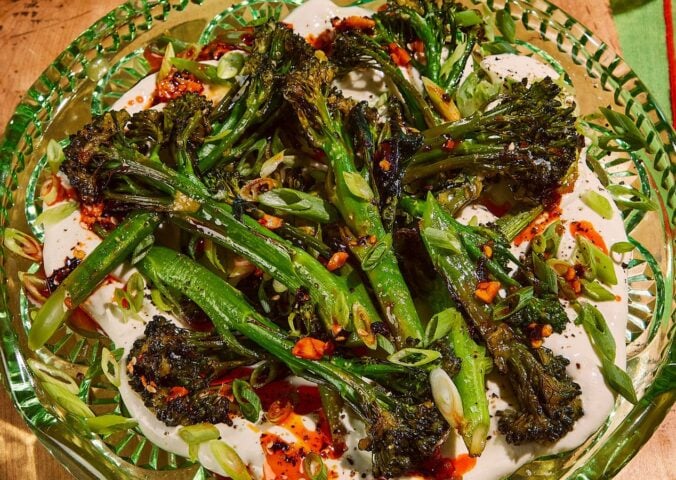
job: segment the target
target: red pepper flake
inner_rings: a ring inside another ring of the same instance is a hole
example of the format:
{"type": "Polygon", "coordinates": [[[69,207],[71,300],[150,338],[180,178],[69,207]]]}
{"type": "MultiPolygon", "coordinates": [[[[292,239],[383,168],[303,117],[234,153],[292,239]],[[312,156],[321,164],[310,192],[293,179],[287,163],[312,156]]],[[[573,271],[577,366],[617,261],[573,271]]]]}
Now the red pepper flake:
{"type": "Polygon", "coordinates": [[[167,397],[167,400],[170,401],[187,396],[189,394],[189,390],[184,387],[180,386],[175,386],[171,388],[167,397]]]}
{"type": "Polygon", "coordinates": [[[284,224],[283,219],[272,215],[266,214],[258,220],[258,223],[270,230],[274,230],[279,228],[284,224]]]}
{"type": "Polygon", "coordinates": [[[332,255],[327,264],[327,268],[330,272],[338,269],[342,267],[346,262],[349,257],[349,253],[340,251],[342,252],[337,252],[332,255]]]}
{"type": "Polygon", "coordinates": [[[552,223],[561,216],[561,211],[559,203],[556,203],[548,210],[542,213],[523,230],[515,238],[513,243],[517,246],[521,245],[524,242],[532,240],[537,235],[541,233],[552,223]]]}
{"type": "Polygon", "coordinates": [[[193,74],[186,71],[182,71],[172,68],[168,76],[160,81],[157,87],[153,104],[163,103],[180,97],[187,93],[196,93],[201,94],[204,90],[204,84],[193,74]]]}
{"type": "Polygon", "coordinates": [[[298,340],[292,349],[292,354],[297,357],[309,360],[320,360],[324,355],[328,355],[333,351],[333,347],[331,343],[322,341],[311,337],[305,337],[298,340]]]}
{"type": "Polygon", "coordinates": [[[442,145],[442,149],[447,152],[454,150],[459,144],[460,142],[456,140],[451,139],[447,139],[442,145]]]}
{"type": "Polygon", "coordinates": [[[366,33],[371,33],[375,27],[375,21],[369,17],[355,16],[351,16],[341,19],[337,17],[331,20],[333,28],[338,32],[347,31],[360,31],[366,33]]]}
{"type": "Polygon", "coordinates": [[[411,58],[408,52],[396,43],[393,42],[388,45],[388,52],[391,58],[395,64],[401,67],[406,67],[411,63],[411,58]]]}
{"type": "Polygon", "coordinates": [[[475,296],[487,304],[492,303],[497,295],[501,287],[500,282],[496,281],[489,281],[485,282],[481,282],[477,285],[477,289],[475,291],[475,296]]]}

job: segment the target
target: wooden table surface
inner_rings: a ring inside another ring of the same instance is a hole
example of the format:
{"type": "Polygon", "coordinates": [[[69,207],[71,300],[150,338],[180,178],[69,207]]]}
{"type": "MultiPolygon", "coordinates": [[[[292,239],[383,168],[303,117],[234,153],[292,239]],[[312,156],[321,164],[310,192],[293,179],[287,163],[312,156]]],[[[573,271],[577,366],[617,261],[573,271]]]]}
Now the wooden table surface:
{"type": "MultiPolygon", "coordinates": [[[[0,77],[0,92],[4,92],[0,101],[0,130],[4,127],[21,96],[55,56],[61,52],[74,38],[96,20],[121,3],[119,0],[0,0],[0,44],[3,48],[3,73],[0,77]]],[[[25,426],[4,391],[0,391],[0,478],[30,480],[64,480],[72,478],[47,452],[25,426]]],[[[616,478],[622,480],[646,479],[676,479],[676,411],[672,411],[667,419],[644,448],[616,478]]],[[[620,51],[617,36],[607,5],[607,0],[553,0],[597,33],[599,37],[620,51]]]]}

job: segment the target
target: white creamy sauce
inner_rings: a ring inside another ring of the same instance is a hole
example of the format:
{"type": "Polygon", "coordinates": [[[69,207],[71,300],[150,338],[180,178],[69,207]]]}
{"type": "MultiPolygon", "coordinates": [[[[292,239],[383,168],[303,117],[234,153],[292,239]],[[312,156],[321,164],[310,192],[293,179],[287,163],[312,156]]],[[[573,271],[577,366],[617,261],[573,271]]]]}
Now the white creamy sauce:
{"type": "MultiPolygon", "coordinates": [[[[606,385],[600,370],[600,362],[582,328],[571,323],[562,335],[555,334],[546,340],[546,346],[570,359],[568,372],[581,387],[584,416],[576,422],[574,430],[554,445],[545,447],[533,445],[517,446],[509,445],[497,431],[496,411],[508,407],[504,399],[491,397],[491,437],[475,468],[465,475],[465,479],[497,479],[509,474],[525,463],[539,456],[570,450],[581,444],[602,425],[613,406],[615,397],[606,385]]],[[[147,438],[161,448],[187,457],[188,447],[178,436],[179,427],[168,427],[156,418],[144,405],[140,396],[132,390],[127,381],[126,358],[134,341],[142,335],[147,321],[160,312],[148,301],[140,314],[144,321],[132,318],[124,324],[111,307],[114,289],[121,288],[135,269],[122,266],[82,305],[117,346],[125,349],[121,369],[120,393],[125,404],[147,438]]],[[[579,197],[582,192],[592,189],[610,198],[582,157],[579,161],[580,175],[573,192],[564,196],[561,206],[563,223],[575,220],[589,220],[609,246],[626,238],[620,214],[615,206],[612,220],[604,219],[583,204],[579,197]]],[[[45,228],[44,265],[47,276],[63,265],[67,257],[72,257],[75,248],[89,254],[100,242],[100,238],[80,224],[80,212],[75,212],[66,219],[45,228]]],[[[264,432],[276,433],[290,442],[296,442],[292,432],[264,421],[254,425],[242,419],[234,418],[232,426],[217,425],[223,439],[235,449],[257,478],[263,476],[264,458],[259,436],[264,432]]],[[[369,15],[369,11],[356,7],[340,8],[328,0],[310,0],[285,19],[300,35],[317,34],[330,26],[329,19],[336,16],[369,15]]],[[[615,266],[619,283],[612,290],[621,300],[596,304],[613,332],[617,347],[617,365],[625,368],[625,348],[624,337],[627,315],[627,295],[626,276],[620,265],[615,266]]],[[[500,55],[483,60],[482,67],[498,77],[527,78],[531,80],[547,76],[558,77],[551,68],[532,58],[513,55],[500,55]]],[[[349,431],[347,453],[339,460],[326,460],[328,467],[338,473],[340,478],[354,478],[353,470],[364,472],[370,471],[370,454],[357,449],[357,443],[364,435],[364,425],[347,412],[345,423],[349,431]],[[347,462],[348,455],[353,464],[347,462]]],[[[152,74],[119,99],[114,108],[125,108],[132,113],[148,107],[152,98],[156,76],[152,74]]],[[[374,86],[362,77],[353,77],[345,94],[368,100],[381,93],[382,81],[374,86]]],[[[455,456],[466,452],[462,439],[453,433],[444,448],[446,455],[455,456]]],[[[199,460],[208,469],[225,475],[206,446],[199,449],[199,460]]],[[[574,240],[567,228],[559,252],[561,258],[569,258],[574,248],[574,240]]],[[[473,206],[462,212],[466,220],[475,215],[483,222],[493,218],[483,207],[473,206]]],[[[501,394],[499,381],[494,374],[488,381],[489,398],[492,393],[501,394]]],[[[316,424],[310,415],[304,421],[308,429],[313,430],[316,424]]],[[[293,382],[306,382],[298,378],[292,378],[293,382]]]]}

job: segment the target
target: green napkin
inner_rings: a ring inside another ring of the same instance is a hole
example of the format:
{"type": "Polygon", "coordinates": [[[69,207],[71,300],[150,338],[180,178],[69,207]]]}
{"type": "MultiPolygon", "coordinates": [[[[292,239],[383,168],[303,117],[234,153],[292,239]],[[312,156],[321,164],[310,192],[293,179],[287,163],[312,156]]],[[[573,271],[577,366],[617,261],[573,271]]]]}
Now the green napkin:
{"type": "MultiPolygon", "coordinates": [[[[669,65],[667,51],[666,25],[664,11],[664,3],[672,0],[610,0],[619,36],[623,57],[647,86],[668,118],[673,121],[670,100],[669,75],[669,65]]],[[[672,25],[676,23],[676,16],[672,13],[672,25]]]]}

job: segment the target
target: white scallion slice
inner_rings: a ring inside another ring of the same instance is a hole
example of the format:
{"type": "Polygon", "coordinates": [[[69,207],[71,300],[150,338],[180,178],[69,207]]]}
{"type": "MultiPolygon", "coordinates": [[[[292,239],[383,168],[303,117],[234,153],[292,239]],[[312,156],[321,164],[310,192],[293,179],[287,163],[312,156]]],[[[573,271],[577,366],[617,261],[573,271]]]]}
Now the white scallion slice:
{"type": "Polygon", "coordinates": [[[209,442],[210,450],[218,464],[223,470],[225,474],[233,480],[252,480],[245,464],[233,448],[225,442],[217,440],[213,440],[209,442]]]}

